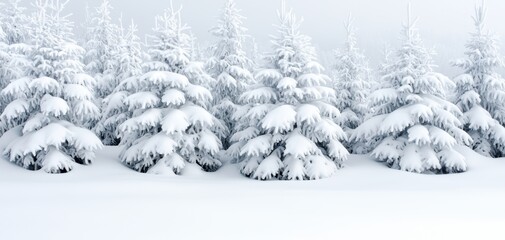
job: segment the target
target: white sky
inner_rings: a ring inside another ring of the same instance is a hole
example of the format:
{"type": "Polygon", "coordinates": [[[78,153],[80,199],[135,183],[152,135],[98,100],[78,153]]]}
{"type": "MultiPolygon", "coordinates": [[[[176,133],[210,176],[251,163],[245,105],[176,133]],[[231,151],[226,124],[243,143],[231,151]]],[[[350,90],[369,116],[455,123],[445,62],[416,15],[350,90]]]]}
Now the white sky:
{"type": "MultiPolygon", "coordinates": [[[[314,43],[322,53],[326,53],[341,46],[344,40],[343,23],[347,18],[350,11],[354,17],[360,45],[371,60],[372,67],[378,64],[381,59],[381,49],[385,42],[389,43],[394,47],[398,46],[398,39],[402,22],[406,20],[408,2],[412,2],[412,15],[419,18],[418,26],[426,46],[435,48],[438,54],[435,58],[436,64],[440,66],[439,70],[451,75],[455,74],[459,71],[449,66],[449,60],[463,56],[465,42],[468,38],[468,33],[472,31],[473,25],[471,18],[476,0],[333,0],[287,0],[287,5],[292,7],[297,15],[305,18],[302,28],[302,32],[312,37],[314,43]]],[[[274,34],[276,29],[272,26],[276,21],[276,11],[280,6],[280,0],[236,0],[237,6],[243,10],[242,14],[247,17],[245,24],[249,30],[249,34],[255,37],[262,51],[268,51],[270,46],[269,35],[274,34]]],[[[191,27],[193,32],[201,43],[205,44],[214,40],[208,31],[214,25],[225,0],[173,0],[175,6],[183,5],[183,20],[191,27]]],[[[113,17],[117,20],[122,12],[127,24],[131,18],[139,25],[142,36],[153,28],[154,16],[161,13],[170,4],[169,0],[111,0],[114,10],[113,17]]],[[[497,34],[501,42],[504,38],[505,32],[505,19],[503,15],[505,11],[505,0],[487,0],[488,14],[488,28],[497,34]]],[[[76,26],[80,26],[84,18],[86,5],[93,7],[98,6],[101,0],[71,0],[68,11],[74,13],[73,18],[76,22],[76,26]]]]}

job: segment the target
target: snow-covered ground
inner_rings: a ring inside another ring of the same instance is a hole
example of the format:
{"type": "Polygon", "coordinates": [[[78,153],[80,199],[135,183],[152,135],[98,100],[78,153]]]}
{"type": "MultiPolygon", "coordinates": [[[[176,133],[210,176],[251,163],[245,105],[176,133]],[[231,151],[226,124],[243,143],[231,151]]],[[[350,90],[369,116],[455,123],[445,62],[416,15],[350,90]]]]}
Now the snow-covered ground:
{"type": "Polygon", "coordinates": [[[116,155],[118,149],[107,147],[99,153],[98,159],[92,166],[77,166],[71,173],[58,175],[27,171],[4,160],[0,160],[0,239],[8,240],[19,239],[257,239],[479,239],[505,239],[505,159],[489,159],[480,157],[468,149],[460,149],[468,159],[469,171],[461,174],[443,175],[422,175],[393,170],[364,156],[351,156],[345,167],[332,178],[315,181],[256,181],[241,176],[235,165],[226,165],[215,173],[204,173],[196,168],[186,168],[183,176],[162,176],[137,173],[121,165],[116,155]]]}

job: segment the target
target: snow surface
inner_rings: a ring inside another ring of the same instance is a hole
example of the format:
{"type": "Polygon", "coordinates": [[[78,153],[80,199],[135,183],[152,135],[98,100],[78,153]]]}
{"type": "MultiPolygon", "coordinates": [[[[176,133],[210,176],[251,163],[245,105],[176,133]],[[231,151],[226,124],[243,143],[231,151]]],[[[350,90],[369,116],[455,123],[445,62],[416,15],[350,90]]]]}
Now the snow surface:
{"type": "Polygon", "coordinates": [[[365,156],[351,155],[344,168],[338,171],[334,177],[315,181],[259,181],[246,178],[239,173],[238,165],[226,165],[214,173],[205,173],[191,163],[183,169],[185,176],[165,176],[139,173],[121,165],[118,156],[119,148],[107,147],[97,153],[97,158],[91,166],[76,165],[73,172],[57,175],[47,174],[42,171],[32,172],[11,164],[6,159],[0,159],[0,239],[52,239],[120,239],[332,239],[505,239],[505,159],[495,159],[485,158],[466,148],[457,149],[467,157],[468,172],[448,175],[426,175],[410,173],[391,169],[365,156]]]}

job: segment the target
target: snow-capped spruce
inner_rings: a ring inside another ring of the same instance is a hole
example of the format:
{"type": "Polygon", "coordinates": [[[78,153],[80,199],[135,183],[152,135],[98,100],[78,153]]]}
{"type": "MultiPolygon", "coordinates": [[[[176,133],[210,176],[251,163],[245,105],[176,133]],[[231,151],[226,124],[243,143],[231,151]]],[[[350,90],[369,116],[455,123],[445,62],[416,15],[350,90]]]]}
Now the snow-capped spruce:
{"type": "MultiPolygon", "coordinates": [[[[20,89],[13,89],[14,85],[9,89],[4,88],[15,80],[20,84],[15,87],[23,87],[22,81],[17,81],[25,76],[31,63],[27,58],[33,48],[27,43],[28,39],[28,33],[29,25],[27,16],[24,13],[24,8],[20,7],[19,0],[10,0],[0,4],[0,92],[0,112],[3,112],[6,106],[18,97],[5,93],[8,91],[15,91],[21,93],[20,89]]],[[[22,119],[12,119],[8,121],[4,119],[0,123],[0,134],[22,122],[22,119]]]]}
{"type": "Polygon", "coordinates": [[[94,100],[90,91],[94,83],[94,79],[87,75],[83,74],[83,65],[80,61],[84,52],[71,38],[72,25],[62,13],[66,2],[43,0],[37,0],[35,5],[37,10],[32,21],[34,33],[33,38],[35,48],[30,57],[32,68],[27,76],[11,82],[1,93],[15,100],[11,102],[2,114],[2,118],[8,121],[15,120],[19,122],[18,126],[11,129],[2,136],[12,139],[3,152],[9,160],[23,167],[34,170],[42,169],[49,173],[60,173],[70,171],[73,167],[75,162],[88,165],[95,157],[94,152],[102,146],[100,141],[92,132],[85,128],[93,125],[99,114],[99,109],[93,104],[94,100]]]}
{"type": "Polygon", "coordinates": [[[25,8],[21,6],[21,0],[7,0],[4,2],[0,3],[1,10],[0,11],[0,24],[5,35],[5,42],[10,45],[12,44],[25,43],[29,40],[29,25],[28,27],[29,19],[25,12],[25,8]]]}
{"type": "MultiPolygon", "coordinates": [[[[345,47],[337,52],[336,57],[335,70],[335,79],[334,88],[338,91],[337,104],[337,108],[341,110],[341,119],[344,129],[348,135],[365,120],[366,115],[370,112],[366,101],[371,89],[371,80],[367,60],[361,51],[357,46],[357,42],[351,16],[349,18],[345,25],[347,34],[347,39],[345,43],[345,47]]],[[[348,150],[357,153],[361,153],[365,152],[366,146],[360,143],[345,142],[348,150]]]]}
{"type": "Polygon", "coordinates": [[[89,23],[87,35],[87,41],[85,45],[86,53],[85,57],[86,71],[97,80],[96,93],[100,99],[106,98],[117,86],[122,79],[118,79],[116,71],[117,65],[116,57],[118,53],[119,41],[119,31],[118,26],[112,23],[111,14],[111,6],[109,0],[103,0],[99,7],[96,8],[96,12],[93,14],[89,23]]]}
{"type": "Polygon", "coordinates": [[[370,95],[370,105],[375,111],[375,115],[355,129],[352,135],[352,139],[366,141],[372,138],[378,139],[372,154],[377,160],[386,162],[390,167],[407,171],[421,173],[429,172],[442,173],[449,173],[466,171],[467,167],[464,156],[454,150],[454,146],[461,144],[471,144],[471,137],[460,129],[462,114],[459,108],[445,99],[445,89],[454,85],[449,79],[441,74],[433,72],[431,55],[423,46],[414,22],[411,21],[409,8],[409,20],[403,30],[403,43],[397,54],[397,59],[389,68],[389,72],[383,76],[382,82],[389,83],[370,95]]]}
{"type": "Polygon", "coordinates": [[[163,15],[156,18],[156,24],[149,52],[152,59],[144,65],[146,73],[139,77],[132,77],[123,81],[119,87],[125,90],[125,94],[118,97],[117,101],[121,100],[132,113],[119,127],[121,144],[124,148],[120,155],[122,162],[137,171],[158,174],[183,174],[186,162],[199,164],[205,171],[215,171],[222,164],[215,156],[222,148],[222,144],[214,132],[216,126],[219,126],[219,121],[210,113],[206,110],[212,100],[212,93],[204,87],[211,78],[205,72],[201,63],[190,62],[190,55],[191,39],[187,32],[187,27],[181,23],[180,10],[169,8],[163,15]]]}
{"type": "MultiPolygon", "coordinates": [[[[118,50],[118,54],[115,56],[117,64],[115,71],[117,73],[117,79],[121,79],[122,84],[116,87],[113,92],[106,97],[103,101],[102,115],[101,119],[94,130],[106,145],[118,145],[120,141],[117,130],[119,125],[125,121],[131,114],[125,101],[129,93],[126,84],[130,82],[131,79],[141,76],[143,72],[142,67],[142,60],[143,54],[141,47],[140,38],[136,35],[137,29],[133,21],[126,31],[121,27],[121,38],[118,50]]],[[[130,89],[134,88],[128,87],[130,89]]]]}
{"type": "Polygon", "coordinates": [[[465,52],[468,58],[455,61],[454,65],[464,69],[464,74],[455,78],[456,86],[456,103],[464,114],[464,130],[470,134],[474,141],[472,148],[484,156],[502,157],[505,153],[505,108],[505,81],[497,72],[497,68],[505,66],[499,53],[496,38],[484,30],[486,13],[484,6],[477,6],[475,9],[474,23],[476,28],[469,41],[466,45],[467,51],[465,52]]]}
{"type": "Polygon", "coordinates": [[[252,81],[253,76],[250,72],[253,65],[252,61],[247,57],[246,53],[243,49],[246,29],[242,26],[244,17],[240,15],[240,10],[237,9],[233,0],[227,0],[217,27],[213,28],[212,32],[219,40],[212,48],[213,56],[209,58],[207,66],[211,75],[217,80],[212,89],[214,98],[212,112],[222,123],[226,128],[224,132],[220,133],[220,136],[225,148],[229,147],[229,138],[234,132],[234,123],[232,116],[237,108],[238,98],[252,81]]]}
{"type": "Polygon", "coordinates": [[[310,43],[310,38],[299,33],[300,23],[291,11],[287,11],[283,5],[282,9],[278,14],[280,22],[278,29],[279,36],[273,39],[274,51],[268,58],[269,64],[264,70],[259,71],[255,78],[259,83],[241,95],[240,100],[245,104],[234,113],[234,120],[238,121],[237,132],[230,138],[234,142],[228,151],[241,162],[241,171],[244,175],[257,179],[265,180],[274,178],[292,180],[318,179],[332,176],[347,157],[348,153],[340,141],[347,137],[341,127],[335,123],[337,117],[341,112],[329,103],[329,99],[335,99],[335,90],[324,86],[331,81],[326,75],[322,74],[322,68],[316,61],[315,52],[310,43]]]}

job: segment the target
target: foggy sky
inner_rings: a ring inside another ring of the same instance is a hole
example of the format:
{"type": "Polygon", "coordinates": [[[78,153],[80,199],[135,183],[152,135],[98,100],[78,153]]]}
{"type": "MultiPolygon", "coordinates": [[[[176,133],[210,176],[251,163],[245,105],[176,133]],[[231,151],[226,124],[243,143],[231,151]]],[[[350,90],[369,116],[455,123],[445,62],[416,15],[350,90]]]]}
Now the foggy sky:
{"type": "MultiPolygon", "coordinates": [[[[359,45],[370,59],[373,67],[381,61],[381,50],[386,42],[397,48],[399,43],[398,39],[402,24],[407,19],[407,0],[287,0],[288,7],[292,7],[297,15],[304,18],[302,32],[312,37],[314,45],[323,53],[320,57],[325,58],[331,50],[341,47],[345,38],[343,23],[351,11],[353,16],[358,38],[359,45]]],[[[450,75],[456,74],[459,70],[450,66],[449,61],[463,56],[465,43],[473,29],[472,15],[474,10],[475,0],[411,0],[412,15],[419,18],[418,27],[426,47],[433,47],[438,53],[435,57],[436,64],[440,66],[438,70],[450,75]]],[[[254,37],[259,45],[261,51],[270,51],[270,42],[269,35],[275,34],[275,29],[272,25],[277,22],[276,11],[280,6],[280,0],[236,0],[237,6],[243,10],[242,15],[246,16],[245,26],[249,29],[248,33],[254,37]]],[[[225,0],[173,0],[174,6],[183,5],[182,18],[191,27],[192,31],[202,44],[207,44],[215,40],[208,31],[215,25],[225,0]]],[[[154,16],[161,13],[170,4],[170,0],[111,0],[113,11],[113,19],[118,19],[121,14],[128,24],[132,18],[139,26],[141,36],[150,32],[154,23],[154,16]]],[[[505,1],[499,0],[487,0],[486,4],[488,11],[487,25],[500,39],[500,44],[504,44],[505,24],[505,1]]],[[[73,13],[72,19],[76,22],[77,30],[82,32],[82,24],[84,19],[86,6],[93,8],[99,5],[102,0],[70,0],[68,11],[73,13]]],[[[505,53],[502,47],[500,52],[505,53]]]]}

